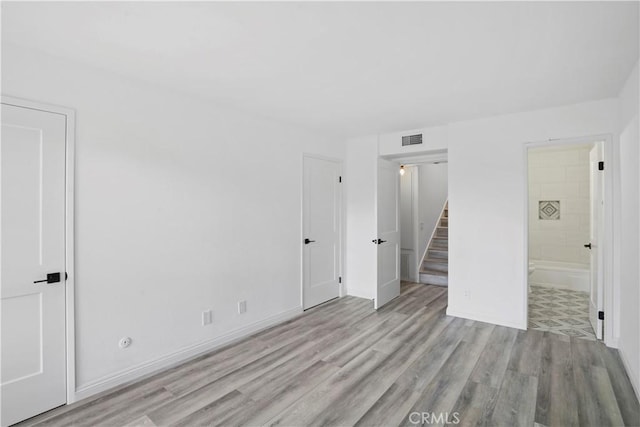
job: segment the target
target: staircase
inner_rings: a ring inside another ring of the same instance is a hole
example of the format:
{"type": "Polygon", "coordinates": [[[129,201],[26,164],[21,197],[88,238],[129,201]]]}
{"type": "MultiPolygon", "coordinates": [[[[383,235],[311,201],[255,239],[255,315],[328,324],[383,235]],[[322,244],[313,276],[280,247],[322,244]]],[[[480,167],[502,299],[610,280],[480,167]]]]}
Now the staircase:
{"type": "Polygon", "coordinates": [[[420,283],[442,286],[448,286],[448,201],[444,207],[428,248],[420,269],[420,283]]]}

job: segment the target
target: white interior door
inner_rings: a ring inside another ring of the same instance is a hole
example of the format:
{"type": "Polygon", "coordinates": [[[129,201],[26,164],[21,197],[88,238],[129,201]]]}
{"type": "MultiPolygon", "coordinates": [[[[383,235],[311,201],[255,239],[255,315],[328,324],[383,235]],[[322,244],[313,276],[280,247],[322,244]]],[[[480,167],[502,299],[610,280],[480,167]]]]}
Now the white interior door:
{"type": "Polygon", "coordinates": [[[590,153],[590,199],[591,204],[590,249],[591,260],[590,265],[591,269],[590,274],[590,298],[589,317],[597,338],[602,340],[603,334],[603,320],[600,319],[598,313],[603,311],[604,287],[603,255],[602,246],[603,239],[604,197],[604,186],[603,171],[599,170],[599,163],[603,161],[603,148],[602,143],[597,143],[590,153]]]}
{"type": "Polygon", "coordinates": [[[339,296],[340,248],[340,164],[333,161],[305,156],[303,162],[303,271],[303,308],[306,309],[322,303],[339,296]]]}
{"type": "Polygon", "coordinates": [[[1,160],[1,322],[1,425],[9,425],[66,403],[65,302],[65,171],[66,117],[59,114],[2,104],[2,118],[0,148],[1,160]]]}
{"type": "Polygon", "coordinates": [[[400,191],[399,168],[397,164],[380,158],[378,164],[377,193],[377,228],[378,236],[376,240],[378,254],[376,298],[374,303],[376,310],[396,297],[400,295],[400,240],[401,236],[400,229],[399,195],[400,191]]]}

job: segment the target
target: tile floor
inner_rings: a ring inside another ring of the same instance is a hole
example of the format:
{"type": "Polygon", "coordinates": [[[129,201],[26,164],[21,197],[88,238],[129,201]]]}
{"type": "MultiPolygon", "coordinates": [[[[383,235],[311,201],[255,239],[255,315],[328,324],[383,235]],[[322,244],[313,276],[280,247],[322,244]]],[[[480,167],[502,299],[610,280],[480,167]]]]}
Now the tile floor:
{"type": "Polygon", "coordinates": [[[589,307],[589,295],[585,292],[537,286],[531,286],[532,290],[529,296],[528,304],[529,310],[529,328],[534,330],[547,331],[563,335],[571,336],[582,339],[595,340],[595,336],[588,317],[589,307]]]}

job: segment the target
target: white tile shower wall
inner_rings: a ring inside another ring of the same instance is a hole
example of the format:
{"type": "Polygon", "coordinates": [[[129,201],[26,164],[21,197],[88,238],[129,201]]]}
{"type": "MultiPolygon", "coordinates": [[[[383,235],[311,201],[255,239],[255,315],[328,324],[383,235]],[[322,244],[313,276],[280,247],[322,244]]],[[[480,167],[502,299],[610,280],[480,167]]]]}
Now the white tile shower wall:
{"type": "Polygon", "coordinates": [[[529,156],[529,259],[589,265],[589,251],[582,246],[589,241],[590,217],[589,184],[589,145],[569,148],[546,148],[530,149],[529,156]],[[539,220],[538,210],[539,200],[560,201],[560,220],[539,220]]]}

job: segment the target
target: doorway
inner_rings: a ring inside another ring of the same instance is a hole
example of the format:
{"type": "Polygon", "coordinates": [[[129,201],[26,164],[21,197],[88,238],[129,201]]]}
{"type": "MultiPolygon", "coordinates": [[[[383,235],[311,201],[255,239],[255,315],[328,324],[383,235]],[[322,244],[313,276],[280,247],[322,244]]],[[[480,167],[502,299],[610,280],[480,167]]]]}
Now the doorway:
{"type": "Polygon", "coordinates": [[[2,346],[2,416],[1,423],[4,427],[73,401],[75,388],[73,304],[73,112],[64,108],[4,97],[2,101],[1,167],[2,171],[2,258],[1,262],[2,346]]]}
{"type": "Polygon", "coordinates": [[[604,322],[605,256],[607,251],[605,207],[604,140],[589,140],[551,143],[527,147],[528,234],[527,298],[528,328],[588,340],[602,339],[604,334],[604,322]]]}
{"type": "Polygon", "coordinates": [[[377,181],[377,238],[373,241],[376,246],[378,262],[376,299],[374,305],[377,309],[401,294],[401,278],[404,287],[416,283],[426,285],[447,286],[448,278],[448,185],[447,180],[448,174],[446,149],[430,152],[415,153],[410,155],[384,157],[378,160],[377,181]]]}
{"type": "Polygon", "coordinates": [[[448,163],[445,159],[419,163],[412,163],[401,165],[401,193],[400,197],[401,215],[401,278],[406,281],[443,286],[448,286],[448,163]]]}

